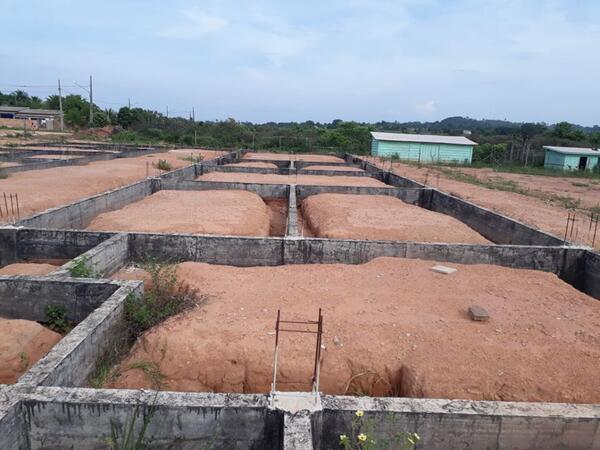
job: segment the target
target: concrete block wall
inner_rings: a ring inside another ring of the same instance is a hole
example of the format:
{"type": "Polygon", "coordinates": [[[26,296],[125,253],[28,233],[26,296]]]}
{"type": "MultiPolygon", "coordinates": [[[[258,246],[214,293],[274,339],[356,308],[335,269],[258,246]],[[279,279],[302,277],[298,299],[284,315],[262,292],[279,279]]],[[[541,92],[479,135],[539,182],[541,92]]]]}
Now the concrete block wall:
{"type": "Polygon", "coordinates": [[[130,203],[141,200],[152,193],[152,182],[149,178],[124,187],[119,188],[78,201],[65,206],[53,208],[20,221],[17,224],[24,227],[41,228],[51,228],[62,229],[85,228],[93,218],[102,213],[118,209],[123,207],[130,203]]]}

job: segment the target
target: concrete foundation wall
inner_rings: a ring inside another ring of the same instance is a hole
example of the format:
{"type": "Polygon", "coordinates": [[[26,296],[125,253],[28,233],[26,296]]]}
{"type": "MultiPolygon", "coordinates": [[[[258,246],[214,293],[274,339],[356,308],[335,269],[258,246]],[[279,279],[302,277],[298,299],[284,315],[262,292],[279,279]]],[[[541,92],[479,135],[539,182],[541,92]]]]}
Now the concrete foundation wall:
{"type": "Polygon", "coordinates": [[[106,240],[97,246],[86,252],[81,255],[50,274],[50,276],[57,277],[70,277],[71,272],[77,264],[83,263],[87,267],[95,274],[107,277],[120,269],[129,259],[129,236],[125,233],[117,234],[106,240]]]}
{"type": "Polygon", "coordinates": [[[549,246],[562,245],[563,241],[556,237],[523,224],[519,222],[466,201],[434,189],[433,188],[431,201],[429,208],[434,211],[452,216],[466,224],[488,239],[499,244],[530,245],[545,245],[549,246]]]}
{"type": "Polygon", "coordinates": [[[212,172],[235,173],[248,173],[265,174],[288,175],[290,174],[290,168],[275,168],[255,167],[233,166],[229,165],[213,166],[206,166],[202,165],[202,170],[199,175],[212,172]]]}
{"type": "MultiPolygon", "coordinates": [[[[20,260],[35,259],[72,259],[92,249],[111,237],[113,233],[86,231],[35,229],[19,229],[14,231],[16,231],[15,244],[15,249],[16,258],[20,260]]],[[[6,230],[0,230],[0,242],[3,242],[1,237],[6,230]]]]}
{"type": "Polygon", "coordinates": [[[420,439],[417,448],[437,450],[456,449],[537,449],[541,450],[594,449],[600,447],[600,406],[594,405],[551,404],[421,399],[396,398],[381,399],[362,397],[322,396],[323,411],[313,415],[314,449],[328,449],[339,448],[339,436],[343,434],[350,435],[352,421],[356,419],[355,410],[365,411],[364,419],[374,424],[370,434],[381,441],[391,438],[400,431],[419,433],[420,439]]]}
{"type": "Polygon", "coordinates": [[[10,264],[17,261],[17,230],[14,228],[0,228],[0,267],[10,264]]]}
{"type": "Polygon", "coordinates": [[[581,267],[578,273],[580,276],[577,281],[580,285],[578,287],[587,294],[600,299],[600,254],[596,251],[589,250],[585,252],[583,260],[583,267],[581,267]]]}
{"type": "Polygon", "coordinates": [[[152,193],[152,180],[147,179],[121,188],[116,189],[61,207],[50,209],[44,212],[18,222],[18,225],[26,227],[41,228],[69,229],[78,228],[85,228],[93,218],[102,213],[118,209],[123,207],[130,203],[141,200],[152,193]]]}
{"type": "Polygon", "coordinates": [[[63,306],[66,310],[67,319],[78,322],[82,320],[118,289],[118,286],[101,281],[77,279],[54,280],[44,277],[22,276],[0,276],[0,316],[15,319],[23,319],[44,322],[48,320],[46,313],[46,307],[50,305],[55,306],[63,306]]]}
{"type": "Polygon", "coordinates": [[[44,388],[38,390],[20,403],[20,411],[28,430],[28,438],[31,450],[40,448],[94,450],[106,447],[106,440],[113,432],[122,437],[134,423],[134,438],[138,437],[144,417],[149,417],[146,435],[151,448],[188,449],[250,449],[255,450],[270,449],[277,450],[283,448],[283,413],[267,409],[267,397],[263,395],[241,395],[177,393],[161,392],[157,394],[130,390],[85,390],[79,389],[63,390],[44,388]],[[133,422],[136,411],[139,419],[133,422]]]}
{"type": "Polygon", "coordinates": [[[251,266],[270,266],[283,264],[283,247],[281,238],[265,237],[244,237],[201,235],[130,233],[129,242],[129,255],[134,260],[141,260],[151,257],[174,262],[185,261],[193,261],[244,267],[251,266]]]}
{"type": "Polygon", "coordinates": [[[114,289],[114,293],[107,298],[96,297],[100,301],[98,307],[92,311],[72,330],[56,344],[48,354],[41,359],[19,379],[20,385],[33,387],[38,385],[53,386],[85,386],[89,377],[96,370],[96,365],[100,358],[116,345],[124,345],[128,335],[128,329],[125,322],[124,309],[124,302],[128,295],[143,295],[143,283],[139,281],[105,282],[99,282],[114,289]]]}
{"type": "Polygon", "coordinates": [[[424,202],[424,195],[428,194],[424,190],[416,189],[404,189],[369,187],[347,186],[317,186],[297,185],[296,190],[297,199],[302,200],[310,196],[325,193],[334,193],[360,195],[389,195],[400,199],[407,203],[418,205],[424,202]]]}
{"type": "Polygon", "coordinates": [[[237,183],[210,181],[185,181],[173,182],[161,180],[161,189],[168,190],[194,190],[198,191],[207,190],[241,190],[253,192],[263,198],[288,198],[288,193],[289,185],[285,184],[269,184],[247,183],[237,183]]]}

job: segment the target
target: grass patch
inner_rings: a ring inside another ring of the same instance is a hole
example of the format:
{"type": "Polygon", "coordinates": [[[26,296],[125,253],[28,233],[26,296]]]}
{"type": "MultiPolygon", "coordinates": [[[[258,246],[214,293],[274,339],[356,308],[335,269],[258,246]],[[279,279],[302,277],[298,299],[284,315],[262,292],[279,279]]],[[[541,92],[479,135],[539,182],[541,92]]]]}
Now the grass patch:
{"type": "Polygon", "coordinates": [[[153,389],[158,390],[164,389],[166,385],[166,377],[161,371],[158,365],[152,361],[144,360],[139,360],[130,364],[126,369],[127,370],[139,369],[143,372],[145,377],[152,386],[153,389]]]}
{"type": "Polygon", "coordinates": [[[201,155],[192,155],[188,156],[179,158],[180,160],[187,161],[193,163],[200,163],[203,161],[204,157],[201,155]]]}

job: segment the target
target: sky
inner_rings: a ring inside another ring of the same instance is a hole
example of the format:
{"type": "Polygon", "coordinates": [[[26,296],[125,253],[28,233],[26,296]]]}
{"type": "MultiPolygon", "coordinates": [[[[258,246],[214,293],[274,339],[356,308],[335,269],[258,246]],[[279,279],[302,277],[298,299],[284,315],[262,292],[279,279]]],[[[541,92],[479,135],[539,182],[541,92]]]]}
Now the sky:
{"type": "Polygon", "coordinates": [[[12,91],[19,85],[35,87],[23,89],[42,97],[58,92],[55,86],[60,77],[67,93],[88,95],[82,88],[93,74],[95,104],[116,109],[127,104],[185,116],[194,108],[196,120],[227,119],[260,122],[355,120],[360,121],[432,121],[451,116],[555,123],[563,120],[584,125],[600,124],[600,0],[400,0],[204,1],[104,0],[100,2],[70,1],[0,0],[2,31],[0,38],[0,92],[12,91]]]}

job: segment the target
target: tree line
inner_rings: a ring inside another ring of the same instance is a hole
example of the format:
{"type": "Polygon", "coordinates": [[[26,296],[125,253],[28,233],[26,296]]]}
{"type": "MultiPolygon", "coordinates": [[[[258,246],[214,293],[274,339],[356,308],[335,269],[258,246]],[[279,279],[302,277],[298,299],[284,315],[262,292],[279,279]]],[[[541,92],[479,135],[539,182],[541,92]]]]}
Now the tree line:
{"type": "MultiPolygon", "coordinates": [[[[199,121],[178,117],[167,117],[160,112],[139,108],[122,107],[117,111],[101,108],[94,104],[93,127],[118,126],[119,131],[112,136],[115,141],[160,143],[217,148],[249,148],[300,152],[323,151],[342,151],[365,154],[370,151],[371,131],[385,131],[411,133],[461,135],[468,131],[467,136],[480,144],[475,148],[474,157],[475,162],[533,165],[540,163],[543,157],[542,146],[548,145],[600,147],[600,126],[584,127],[566,122],[551,125],[543,123],[519,123],[502,120],[480,120],[463,117],[453,117],[433,122],[381,122],[370,123],[336,120],[329,123],[321,123],[312,121],[298,122],[272,122],[257,124],[230,119],[214,121],[199,121]]],[[[62,99],[65,123],[71,128],[78,129],[89,126],[90,103],[79,95],[68,95],[62,99]]],[[[0,104],[36,108],[59,109],[58,95],[51,95],[44,100],[20,90],[6,94],[0,93],[0,104]]]]}

